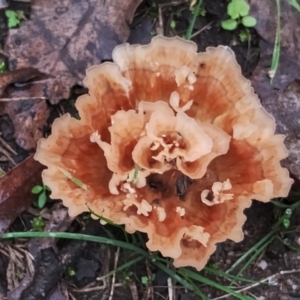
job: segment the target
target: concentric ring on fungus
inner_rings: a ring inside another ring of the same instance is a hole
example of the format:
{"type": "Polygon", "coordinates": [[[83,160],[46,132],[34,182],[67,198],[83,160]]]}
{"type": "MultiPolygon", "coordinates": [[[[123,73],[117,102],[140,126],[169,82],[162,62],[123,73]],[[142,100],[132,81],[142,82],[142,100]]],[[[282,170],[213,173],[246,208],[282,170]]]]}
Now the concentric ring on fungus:
{"type": "Polygon", "coordinates": [[[86,204],[96,213],[118,224],[124,224],[127,232],[139,231],[147,233],[149,240],[146,246],[152,251],[160,251],[162,255],[173,258],[175,267],[194,266],[199,270],[203,268],[219,242],[229,239],[239,243],[243,238],[242,226],[245,221],[243,210],[251,205],[251,199],[267,202],[272,198],[287,196],[292,182],[286,169],[280,167],[280,161],[288,155],[283,142],[284,136],[275,134],[275,120],[262,107],[249,82],[243,77],[231,49],[227,47],[207,48],[205,53],[198,53],[195,43],[178,38],[168,38],[157,36],[146,46],[119,45],[113,52],[114,63],[106,63],[89,68],[84,82],[89,90],[89,95],[81,96],[76,103],[81,120],[76,120],[67,114],[53,122],[52,135],[40,141],[34,158],[49,168],[43,172],[43,182],[52,189],[52,198],[61,198],[72,217],[88,210],[86,204]],[[67,171],[82,182],[85,188],[81,188],[66,176],[62,169],[67,171]]]}

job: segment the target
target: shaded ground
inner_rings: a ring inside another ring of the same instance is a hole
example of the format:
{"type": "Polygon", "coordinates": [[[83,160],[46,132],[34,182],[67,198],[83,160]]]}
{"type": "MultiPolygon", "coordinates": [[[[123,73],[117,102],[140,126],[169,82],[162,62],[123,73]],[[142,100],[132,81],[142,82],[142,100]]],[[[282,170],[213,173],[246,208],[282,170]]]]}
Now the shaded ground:
{"type": "MultiPolygon", "coordinates": [[[[119,271],[115,277],[96,280],[115,268],[137,257],[137,253],[84,241],[48,240],[33,239],[29,240],[16,240],[0,241],[0,299],[7,297],[7,292],[12,290],[8,299],[39,299],[41,290],[46,293],[45,299],[109,299],[113,292],[113,299],[168,299],[170,292],[167,288],[170,284],[176,285],[174,292],[174,299],[201,299],[174,282],[168,282],[168,275],[155,267],[149,261],[141,260],[129,268],[119,271]],[[19,285],[20,280],[30,274],[33,265],[39,270],[32,281],[19,285]],[[148,279],[148,284],[144,278],[152,278],[152,282],[148,279]]],[[[250,249],[254,249],[252,254],[253,262],[239,275],[245,278],[255,280],[265,280],[266,285],[255,286],[242,292],[243,287],[256,283],[231,282],[206,270],[200,273],[224,286],[231,286],[252,299],[300,299],[300,282],[299,278],[300,260],[300,207],[293,209],[288,230],[282,224],[282,217],[287,208],[254,202],[253,206],[246,210],[247,221],[244,227],[245,239],[240,243],[227,242],[220,244],[216,252],[211,258],[208,267],[216,271],[225,271],[250,249]],[[258,241],[265,241],[259,246],[255,246],[258,241]],[[272,231],[276,223],[276,231],[272,231]],[[287,272],[280,275],[280,271],[287,272]]],[[[200,52],[209,46],[228,45],[233,49],[244,74],[249,79],[258,63],[260,52],[259,43],[260,39],[254,30],[250,30],[251,41],[240,42],[239,30],[231,32],[221,29],[220,23],[226,12],[227,1],[204,1],[205,15],[197,18],[194,29],[195,35],[192,40],[196,42],[200,52]]],[[[130,43],[148,43],[155,32],[171,36],[178,34],[184,34],[188,27],[192,15],[186,3],[165,1],[160,1],[154,6],[156,2],[148,0],[143,2],[138,9],[131,26],[130,43]]],[[[111,234],[117,239],[124,240],[124,234],[120,229],[111,227],[108,232],[98,221],[92,221],[88,215],[81,216],[74,220],[69,218],[59,201],[50,201],[43,210],[38,210],[34,205],[21,214],[11,226],[9,231],[27,231],[33,228],[32,221],[38,226],[36,218],[41,217],[46,228],[53,231],[79,232],[107,237],[111,234]]],[[[34,108],[37,103],[29,99],[7,112],[1,102],[0,127],[1,136],[0,161],[1,168],[5,173],[35,151],[24,149],[20,135],[15,135],[16,127],[10,117],[12,115],[20,116],[31,109],[34,115],[45,107],[34,108]]],[[[56,105],[45,104],[49,115],[41,117],[48,119],[43,129],[43,134],[48,134],[53,120],[58,116],[68,111],[75,116],[74,101],[85,90],[79,86],[72,88],[71,98],[56,105]]],[[[218,299],[224,293],[206,284],[198,287],[207,298],[218,299]]],[[[0,13],[0,44],[4,46],[7,30],[3,9],[0,13]]],[[[24,9],[26,17],[30,17],[30,4],[12,1],[10,9],[24,9]]],[[[144,246],[145,235],[128,237],[140,247],[144,246]]],[[[284,201],[287,206],[299,201],[300,194],[295,194],[284,201]]],[[[233,270],[232,274],[237,274],[250,259],[250,255],[233,270]]],[[[226,299],[237,299],[231,295],[226,299]]],[[[296,193],[300,190],[295,187],[296,193]]]]}

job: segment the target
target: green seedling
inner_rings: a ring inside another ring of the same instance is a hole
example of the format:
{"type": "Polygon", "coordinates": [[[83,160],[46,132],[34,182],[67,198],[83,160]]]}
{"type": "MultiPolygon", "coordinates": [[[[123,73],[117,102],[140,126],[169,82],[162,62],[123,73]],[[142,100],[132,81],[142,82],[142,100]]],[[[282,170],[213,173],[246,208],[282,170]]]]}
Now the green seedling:
{"type": "Polygon", "coordinates": [[[34,194],[39,195],[36,203],[37,207],[41,209],[45,206],[47,199],[47,191],[50,192],[51,192],[51,190],[48,186],[44,185],[37,185],[32,188],[31,193],[34,194]]]}
{"type": "Polygon", "coordinates": [[[141,283],[147,287],[148,287],[151,282],[155,279],[155,274],[152,274],[150,279],[148,276],[145,276],[141,277],[141,283]]]}
{"type": "Polygon", "coordinates": [[[195,7],[191,7],[190,9],[192,14],[193,16],[196,12],[198,16],[200,16],[205,17],[205,16],[207,12],[205,8],[206,7],[201,6],[198,11],[197,13],[195,7]]]}
{"type": "Polygon", "coordinates": [[[177,28],[176,27],[176,21],[172,20],[170,22],[170,27],[173,29],[177,28]]]}
{"type": "Polygon", "coordinates": [[[33,218],[32,222],[31,220],[32,228],[30,231],[41,232],[43,231],[45,226],[45,222],[43,221],[42,217],[35,217],[37,218],[33,218]]]}
{"type": "Polygon", "coordinates": [[[248,43],[251,39],[251,36],[248,30],[249,29],[245,29],[241,30],[239,34],[239,38],[241,42],[244,42],[248,41],[248,43]]]}
{"type": "Polygon", "coordinates": [[[7,10],[6,9],[5,14],[8,20],[7,24],[8,28],[13,28],[19,25],[20,25],[21,21],[26,19],[23,11],[21,10],[14,11],[12,10],[7,10]]]}
{"type": "Polygon", "coordinates": [[[0,60],[0,73],[2,73],[8,70],[7,69],[5,62],[1,59],[0,60]]]}
{"type": "Polygon", "coordinates": [[[132,278],[134,274],[134,273],[128,270],[129,269],[125,269],[120,272],[119,271],[120,280],[124,285],[128,285],[132,282],[132,278]]]}
{"type": "Polygon", "coordinates": [[[70,266],[67,270],[67,274],[70,276],[75,276],[76,274],[75,270],[71,267],[70,266]]]}
{"type": "Polygon", "coordinates": [[[230,17],[231,18],[224,21],[222,21],[221,25],[223,29],[228,30],[235,30],[238,26],[240,24],[244,25],[246,28],[253,27],[256,25],[256,19],[253,17],[249,15],[250,7],[246,0],[231,0],[227,7],[227,13],[230,17]]]}

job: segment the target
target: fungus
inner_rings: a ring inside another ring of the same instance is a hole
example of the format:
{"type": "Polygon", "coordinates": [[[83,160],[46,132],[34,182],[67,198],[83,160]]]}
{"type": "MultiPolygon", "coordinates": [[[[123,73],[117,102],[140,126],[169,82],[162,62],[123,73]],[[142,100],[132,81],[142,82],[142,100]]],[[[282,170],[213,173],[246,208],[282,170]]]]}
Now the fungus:
{"type": "Polygon", "coordinates": [[[147,233],[149,239],[147,245],[150,251],[160,251],[163,255],[173,258],[175,267],[194,266],[199,270],[203,268],[210,256],[216,250],[216,244],[229,239],[239,243],[243,238],[242,226],[245,220],[244,209],[250,206],[252,199],[266,202],[275,197],[287,197],[292,181],[286,169],[281,167],[280,161],[288,155],[283,142],[284,136],[275,134],[275,120],[262,107],[249,82],[242,76],[241,71],[230,48],[222,46],[207,49],[205,53],[198,53],[195,43],[178,38],[168,38],[157,36],[146,46],[119,45],[113,52],[114,63],[109,62],[89,68],[84,82],[90,92],[77,100],[76,105],[81,119],[77,120],[66,114],[53,123],[51,136],[39,141],[35,159],[48,167],[43,173],[43,180],[52,190],[51,198],[60,198],[69,209],[69,214],[75,216],[88,210],[87,206],[97,214],[117,224],[124,224],[127,231],[131,233],[137,231],[147,233]],[[72,176],[82,182],[84,189],[71,180],[72,176]],[[66,177],[62,169],[69,173],[66,177]]]}

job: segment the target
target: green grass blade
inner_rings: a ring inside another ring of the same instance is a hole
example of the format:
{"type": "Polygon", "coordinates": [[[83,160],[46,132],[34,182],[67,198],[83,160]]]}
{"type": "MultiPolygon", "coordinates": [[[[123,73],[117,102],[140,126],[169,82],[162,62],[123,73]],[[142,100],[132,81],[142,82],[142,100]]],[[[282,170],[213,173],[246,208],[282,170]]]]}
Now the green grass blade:
{"type": "MultiPolygon", "coordinates": [[[[251,257],[243,266],[239,271],[237,274],[237,276],[241,276],[239,275],[242,274],[254,260],[258,259],[257,258],[275,238],[274,234],[270,239],[265,242],[262,246],[256,249],[256,251],[251,257]]],[[[233,280],[230,286],[236,281],[237,280],[233,280]]]]}
{"type": "Polygon", "coordinates": [[[185,36],[186,40],[190,40],[191,38],[192,33],[195,25],[196,20],[200,10],[201,5],[203,1],[202,0],[198,0],[198,2],[195,8],[194,13],[192,17],[192,19],[190,23],[187,31],[185,36]]]}
{"type": "Polygon", "coordinates": [[[272,74],[270,82],[272,84],[274,78],[278,68],[280,55],[281,47],[281,30],[280,15],[281,11],[280,4],[280,0],[276,0],[277,12],[277,23],[276,34],[273,52],[272,59],[271,67],[270,72],[272,74]]]}
{"type": "Polygon", "coordinates": [[[178,282],[186,288],[190,290],[191,291],[195,292],[193,286],[175,272],[167,267],[163,264],[157,261],[153,261],[155,262],[151,262],[167,274],[178,282]]]}
{"type": "Polygon", "coordinates": [[[280,201],[271,200],[271,203],[276,206],[282,208],[287,208],[294,209],[298,207],[299,205],[300,207],[300,201],[294,202],[296,203],[290,204],[290,205],[279,202],[280,201]]]}
{"type": "Polygon", "coordinates": [[[125,242],[107,238],[83,234],[70,233],[62,232],[12,232],[10,233],[6,233],[2,235],[1,239],[28,238],[56,238],[69,239],[82,240],[100,243],[114,246],[119,247],[130,250],[142,255],[150,260],[152,256],[142,249],[131,244],[125,242]]]}
{"type": "Polygon", "coordinates": [[[201,291],[196,285],[189,277],[184,274],[182,274],[187,282],[190,283],[193,287],[195,293],[200,296],[202,300],[208,300],[208,299],[201,291]]]}
{"type": "Polygon", "coordinates": [[[234,275],[228,274],[224,272],[217,270],[214,269],[209,267],[205,267],[204,270],[214,275],[229,279],[231,280],[244,282],[249,283],[259,283],[259,281],[255,281],[255,280],[248,279],[234,275]]]}
{"type": "Polygon", "coordinates": [[[82,182],[77,178],[74,176],[68,171],[60,167],[57,168],[69,179],[79,187],[85,190],[89,189],[88,188],[87,185],[82,182]]]}
{"type": "Polygon", "coordinates": [[[300,6],[298,2],[296,1],[298,0],[289,0],[289,2],[299,13],[300,11],[300,6]]]}
{"type": "Polygon", "coordinates": [[[245,300],[253,300],[253,299],[247,296],[244,296],[236,292],[229,288],[211,280],[199,274],[187,269],[183,268],[182,267],[179,271],[179,272],[181,275],[183,271],[184,272],[186,276],[187,276],[202,283],[210,286],[234,296],[238,299],[245,300]]]}
{"type": "Polygon", "coordinates": [[[268,240],[271,238],[274,233],[275,232],[271,231],[269,233],[258,242],[241,256],[225,273],[227,274],[231,272],[233,270],[242,262],[262,245],[268,240]]]}
{"type": "Polygon", "coordinates": [[[124,269],[128,268],[132,265],[145,258],[142,256],[140,256],[124,264],[113,270],[109,272],[103,276],[97,278],[96,280],[99,281],[111,276],[118,272],[123,270],[124,269]]]}

